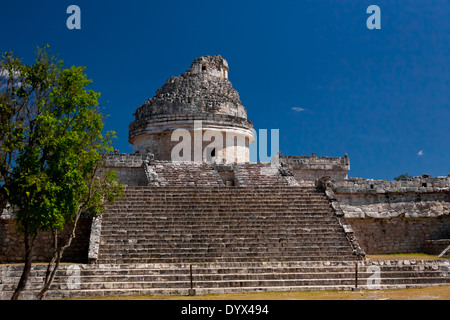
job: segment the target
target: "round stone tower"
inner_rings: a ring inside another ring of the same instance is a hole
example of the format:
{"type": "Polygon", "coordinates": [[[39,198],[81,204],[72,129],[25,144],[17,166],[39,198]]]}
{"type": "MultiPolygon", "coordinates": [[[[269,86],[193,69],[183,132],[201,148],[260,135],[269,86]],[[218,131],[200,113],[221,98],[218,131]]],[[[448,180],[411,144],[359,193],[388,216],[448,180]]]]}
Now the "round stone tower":
{"type": "Polygon", "coordinates": [[[228,79],[229,68],[226,60],[218,56],[206,56],[195,59],[188,70],[180,76],[170,77],[154,96],[138,108],[134,114],[135,120],[129,125],[129,141],[134,147],[134,153],[153,153],[156,160],[188,161],[205,162],[249,162],[249,146],[254,140],[253,124],[247,119],[247,113],[240,100],[238,93],[228,79]]]}

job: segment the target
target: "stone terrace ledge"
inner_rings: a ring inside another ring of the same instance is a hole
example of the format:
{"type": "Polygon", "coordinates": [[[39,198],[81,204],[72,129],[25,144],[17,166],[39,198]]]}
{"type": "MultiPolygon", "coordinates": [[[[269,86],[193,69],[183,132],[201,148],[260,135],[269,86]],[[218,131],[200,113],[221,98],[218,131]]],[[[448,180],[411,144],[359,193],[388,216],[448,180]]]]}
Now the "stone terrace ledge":
{"type": "Polygon", "coordinates": [[[105,167],[131,167],[135,168],[138,167],[142,167],[145,160],[150,161],[154,158],[152,154],[135,153],[116,153],[112,154],[108,154],[104,156],[105,162],[106,160],[105,167]]]}
{"type": "Polygon", "coordinates": [[[280,156],[280,162],[282,166],[284,166],[293,171],[295,179],[300,182],[311,181],[315,181],[323,177],[328,176],[332,180],[337,181],[347,179],[350,168],[350,161],[346,153],[343,157],[317,157],[314,152],[311,156],[280,156]]]}
{"type": "Polygon", "coordinates": [[[289,166],[295,169],[320,170],[343,170],[347,171],[350,170],[350,162],[348,156],[346,155],[343,157],[318,157],[314,154],[311,156],[280,156],[280,162],[289,166]]]}
{"type": "Polygon", "coordinates": [[[332,187],[334,192],[342,194],[352,194],[356,193],[365,194],[401,193],[419,192],[423,193],[444,192],[450,192],[450,177],[413,177],[406,180],[396,181],[380,180],[374,179],[352,178],[341,181],[332,181],[332,187]]]}

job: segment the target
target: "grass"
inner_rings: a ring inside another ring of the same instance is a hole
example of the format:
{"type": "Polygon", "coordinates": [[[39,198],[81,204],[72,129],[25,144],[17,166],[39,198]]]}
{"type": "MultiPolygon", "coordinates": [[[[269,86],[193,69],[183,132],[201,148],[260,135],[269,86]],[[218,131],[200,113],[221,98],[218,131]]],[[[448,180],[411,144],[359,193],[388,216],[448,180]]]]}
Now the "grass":
{"type": "Polygon", "coordinates": [[[448,259],[448,257],[446,258],[440,258],[439,259],[437,255],[433,255],[422,253],[409,253],[405,254],[396,254],[374,255],[366,255],[366,258],[371,261],[380,260],[429,260],[444,259],[448,259]]]}
{"type": "Polygon", "coordinates": [[[131,296],[114,296],[96,297],[76,298],[75,300],[171,300],[450,300],[450,285],[445,286],[439,286],[419,288],[401,289],[375,290],[347,291],[340,291],[336,290],[330,291],[298,291],[276,292],[241,293],[233,294],[213,294],[190,296],[173,296],[153,295],[131,296]]]}

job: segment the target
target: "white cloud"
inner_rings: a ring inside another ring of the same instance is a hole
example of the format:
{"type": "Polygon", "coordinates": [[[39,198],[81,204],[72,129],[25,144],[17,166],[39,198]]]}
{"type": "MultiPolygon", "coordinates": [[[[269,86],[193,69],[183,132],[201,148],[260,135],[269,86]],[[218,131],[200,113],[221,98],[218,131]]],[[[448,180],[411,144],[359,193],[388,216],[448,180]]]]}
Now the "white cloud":
{"type": "Polygon", "coordinates": [[[423,156],[424,154],[423,150],[421,150],[416,154],[419,156],[423,156]]]}
{"type": "Polygon", "coordinates": [[[292,107],[291,110],[298,112],[304,111],[306,109],[299,107],[292,107]]]}

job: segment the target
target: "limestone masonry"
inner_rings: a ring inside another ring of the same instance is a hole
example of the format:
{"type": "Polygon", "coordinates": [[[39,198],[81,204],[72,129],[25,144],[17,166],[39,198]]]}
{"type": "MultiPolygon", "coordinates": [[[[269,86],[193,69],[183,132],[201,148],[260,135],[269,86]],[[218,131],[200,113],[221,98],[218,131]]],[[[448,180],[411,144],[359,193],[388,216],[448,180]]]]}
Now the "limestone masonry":
{"type": "MultiPolygon", "coordinates": [[[[135,152],[144,153],[151,153],[158,160],[172,160],[172,151],[179,140],[173,142],[172,133],[178,129],[184,129],[190,131],[192,138],[192,147],[194,143],[194,121],[202,121],[202,131],[207,130],[212,133],[218,132],[222,134],[223,143],[224,147],[214,151],[213,157],[220,161],[237,162],[249,161],[248,146],[254,141],[253,126],[251,122],[247,120],[247,113],[241,102],[238,94],[228,79],[228,63],[220,56],[209,56],[195,59],[188,71],[179,76],[169,78],[164,86],[156,91],[155,96],[147,101],[134,112],[135,120],[129,125],[129,142],[133,144],[135,152]],[[227,145],[227,136],[233,138],[233,145],[227,145]]],[[[202,151],[210,142],[203,141],[202,151]]],[[[212,150],[208,150],[208,155],[211,155],[212,150]]]]}
{"type": "MultiPolygon", "coordinates": [[[[107,208],[103,215],[95,218],[82,218],[73,244],[64,257],[64,261],[84,264],[62,267],[48,297],[129,294],[186,294],[190,284],[188,269],[193,264],[195,289],[200,293],[244,292],[266,290],[307,290],[373,288],[370,284],[375,280],[378,289],[449,284],[449,260],[413,261],[370,261],[365,257],[369,254],[409,253],[430,253],[448,257],[450,233],[450,177],[415,177],[400,181],[349,178],[350,160],[347,154],[340,157],[275,155],[271,163],[251,163],[249,154],[250,146],[255,140],[255,132],[237,92],[228,79],[230,69],[226,60],[219,55],[196,58],[186,72],[169,79],[153,96],[136,109],[133,122],[129,126],[129,140],[135,150],[133,154],[116,153],[105,155],[105,165],[117,172],[120,182],[126,185],[123,197],[107,208]],[[192,149],[177,149],[181,141],[188,144],[192,149]],[[74,269],[79,279],[73,284],[74,269]],[[201,147],[198,153],[193,146],[199,143],[201,147]],[[356,270],[360,278],[353,278],[356,270]]],[[[14,210],[6,205],[0,216],[0,263],[23,262],[24,251],[21,236],[15,228],[14,210]]],[[[0,299],[8,299],[20,275],[20,266],[0,266],[0,299]]],[[[48,261],[51,235],[42,233],[34,253],[35,261],[48,261]]],[[[37,285],[44,273],[44,266],[35,266],[26,295],[30,298],[36,293],[37,285]]]]}

